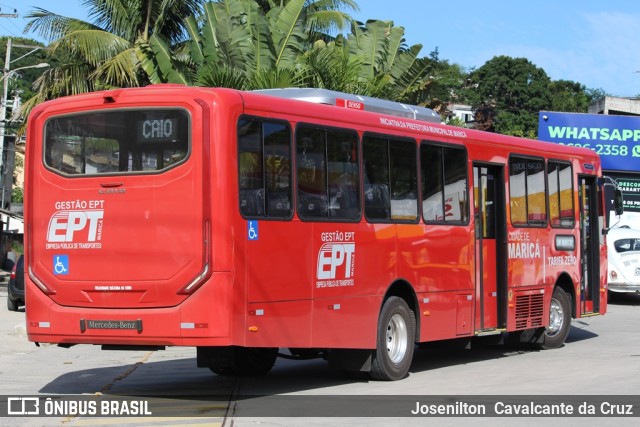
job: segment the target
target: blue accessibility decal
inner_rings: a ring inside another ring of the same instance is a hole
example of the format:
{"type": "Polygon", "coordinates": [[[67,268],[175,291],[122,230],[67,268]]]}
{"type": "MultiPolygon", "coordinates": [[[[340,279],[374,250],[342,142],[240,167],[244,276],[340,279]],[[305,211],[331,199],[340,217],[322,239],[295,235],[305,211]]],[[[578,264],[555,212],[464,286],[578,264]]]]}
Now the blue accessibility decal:
{"type": "Polygon", "coordinates": [[[256,220],[249,220],[248,223],[248,239],[251,240],[258,240],[259,236],[258,233],[258,221],[256,220]]]}
{"type": "Polygon", "coordinates": [[[65,275],[69,273],[69,259],[68,255],[54,255],[53,260],[53,270],[54,274],[59,275],[65,275]]]}

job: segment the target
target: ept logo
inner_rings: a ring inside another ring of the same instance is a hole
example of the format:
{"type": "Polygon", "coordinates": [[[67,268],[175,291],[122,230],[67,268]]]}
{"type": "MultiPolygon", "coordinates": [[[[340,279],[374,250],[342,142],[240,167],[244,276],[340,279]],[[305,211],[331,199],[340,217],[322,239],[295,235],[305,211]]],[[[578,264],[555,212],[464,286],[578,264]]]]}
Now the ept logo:
{"type": "Polygon", "coordinates": [[[321,280],[326,279],[336,279],[337,273],[337,269],[340,267],[344,268],[342,278],[346,279],[352,277],[352,271],[355,254],[355,243],[324,243],[321,248],[318,254],[317,275],[317,279],[321,280]]]}
{"type": "Polygon", "coordinates": [[[102,224],[102,220],[104,216],[104,210],[65,210],[55,212],[52,216],[49,222],[47,238],[47,242],[60,242],[65,243],[77,241],[94,242],[101,239],[102,224]],[[77,232],[81,232],[83,236],[75,237],[77,232]]]}

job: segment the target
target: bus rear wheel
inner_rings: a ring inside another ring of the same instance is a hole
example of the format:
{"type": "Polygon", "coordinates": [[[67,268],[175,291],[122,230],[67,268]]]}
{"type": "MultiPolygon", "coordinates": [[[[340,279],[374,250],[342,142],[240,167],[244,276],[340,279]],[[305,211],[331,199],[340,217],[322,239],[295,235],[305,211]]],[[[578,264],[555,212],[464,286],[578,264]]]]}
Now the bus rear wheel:
{"type": "Polygon", "coordinates": [[[230,375],[243,376],[262,375],[267,374],[273,367],[278,356],[278,348],[262,348],[234,347],[233,366],[223,367],[218,367],[210,366],[210,370],[216,374],[221,375],[230,375]]]}
{"type": "Polygon", "coordinates": [[[543,339],[542,349],[552,349],[561,347],[564,343],[569,333],[571,321],[571,316],[570,297],[562,288],[556,287],[551,298],[549,326],[545,328],[543,339]]]}
{"type": "Polygon", "coordinates": [[[372,378],[377,380],[392,381],[404,378],[407,374],[412,361],[415,343],[415,331],[416,323],[414,314],[403,299],[398,297],[390,297],[384,304],[379,317],[377,336],[377,345],[373,357],[371,370],[370,374],[372,378]]]}

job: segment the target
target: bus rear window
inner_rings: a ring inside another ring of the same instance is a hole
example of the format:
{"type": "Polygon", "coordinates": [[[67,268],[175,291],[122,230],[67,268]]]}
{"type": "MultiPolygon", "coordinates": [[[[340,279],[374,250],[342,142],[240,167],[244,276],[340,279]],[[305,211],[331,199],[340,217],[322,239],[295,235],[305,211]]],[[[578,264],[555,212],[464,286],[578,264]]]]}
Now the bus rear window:
{"type": "Polygon", "coordinates": [[[129,110],[103,111],[53,118],[47,121],[45,131],[44,161],[47,167],[62,174],[77,175],[114,174],[158,171],[170,168],[184,161],[188,155],[190,146],[189,117],[187,111],[175,109],[146,109],[144,110],[129,110]]]}

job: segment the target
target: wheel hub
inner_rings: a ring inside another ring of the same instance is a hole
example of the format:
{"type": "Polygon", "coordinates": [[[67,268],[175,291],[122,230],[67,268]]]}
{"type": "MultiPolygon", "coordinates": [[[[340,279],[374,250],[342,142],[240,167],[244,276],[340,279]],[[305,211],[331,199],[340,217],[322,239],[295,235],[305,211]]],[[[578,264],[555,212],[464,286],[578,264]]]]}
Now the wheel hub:
{"type": "Polygon", "coordinates": [[[400,363],[403,359],[407,350],[408,344],[408,337],[407,326],[402,316],[398,314],[394,314],[390,319],[387,326],[386,336],[387,350],[389,358],[393,363],[400,363]]]}
{"type": "Polygon", "coordinates": [[[563,309],[559,301],[553,298],[550,305],[550,318],[549,325],[547,329],[548,335],[552,336],[558,333],[562,329],[564,318],[564,314],[563,309]]]}

